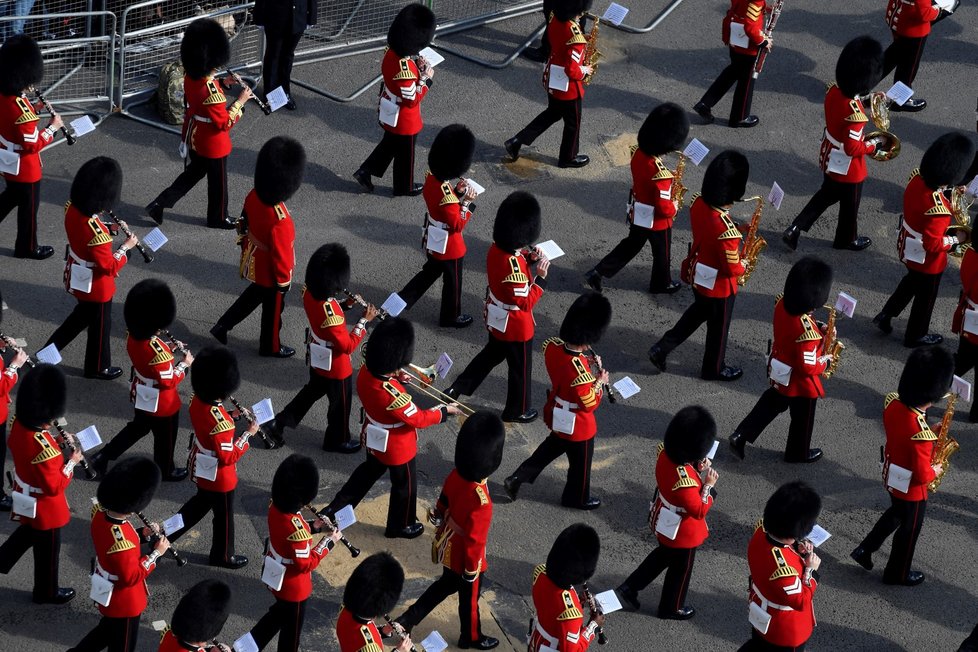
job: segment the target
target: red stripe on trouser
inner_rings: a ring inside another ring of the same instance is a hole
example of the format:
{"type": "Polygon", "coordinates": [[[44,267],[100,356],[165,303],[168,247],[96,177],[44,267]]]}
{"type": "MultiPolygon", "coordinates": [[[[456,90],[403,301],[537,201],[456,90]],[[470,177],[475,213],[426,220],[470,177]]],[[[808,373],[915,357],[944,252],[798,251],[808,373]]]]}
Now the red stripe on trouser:
{"type": "Polygon", "coordinates": [[[274,352],[280,350],[280,339],[281,317],[283,309],[284,293],[276,291],[274,301],[273,314],[272,331],[271,335],[272,351],[274,352]]]}
{"type": "Polygon", "coordinates": [[[104,312],[105,312],[106,303],[101,303],[99,309],[99,316],[98,339],[99,345],[97,358],[98,364],[98,370],[104,369],[107,365],[103,364],[103,352],[102,343],[104,342],[105,318],[104,312]]]}
{"type": "MultiPolygon", "coordinates": [[[[407,520],[411,510],[411,506],[416,500],[416,496],[410,496],[409,500],[405,501],[405,509],[403,517],[403,522],[405,527],[413,524],[407,520]]],[[[412,481],[410,463],[405,463],[405,471],[407,482],[406,488],[409,494],[413,494],[412,489],[412,481]]]]}
{"type": "Polygon", "coordinates": [[[683,577],[679,592],[676,597],[677,601],[673,608],[677,611],[682,608],[685,596],[691,576],[691,572],[693,564],[692,560],[693,558],[689,551],[687,551],[687,567],[683,577]]]}
{"type": "Polygon", "coordinates": [[[523,366],[523,380],[522,405],[521,414],[525,414],[528,409],[528,404],[526,398],[529,392],[529,389],[526,382],[527,371],[529,360],[529,355],[527,350],[529,341],[522,344],[524,349],[523,354],[524,363],[523,366]]]}
{"type": "Polygon", "coordinates": [[[32,183],[30,186],[30,196],[31,206],[30,210],[31,216],[31,234],[30,238],[31,246],[31,251],[37,250],[37,215],[38,203],[35,197],[36,188],[38,187],[38,183],[32,183]]]}
{"type": "Polygon", "coordinates": [[[294,610],[294,621],[293,623],[294,639],[295,644],[292,648],[293,652],[297,652],[299,648],[299,642],[301,631],[300,614],[301,612],[300,603],[296,603],[296,606],[294,610]]]}
{"type": "Polygon", "coordinates": [[[914,506],[913,521],[905,558],[901,575],[901,580],[905,578],[909,572],[916,541],[915,541],[919,534],[922,523],[918,517],[920,505],[921,501],[915,501],[914,506]]]}
{"type": "Polygon", "coordinates": [[[479,606],[478,604],[481,587],[481,575],[478,575],[472,584],[470,595],[469,610],[469,615],[470,629],[468,633],[470,642],[476,642],[482,637],[479,616],[479,606]]]}
{"type": "Polygon", "coordinates": [[[224,515],[225,513],[225,525],[224,530],[225,534],[224,549],[224,560],[229,562],[231,555],[229,548],[230,519],[233,518],[230,512],[230,506],[227,493],[223,493],[222,496],[225,502],[224,515]]]}

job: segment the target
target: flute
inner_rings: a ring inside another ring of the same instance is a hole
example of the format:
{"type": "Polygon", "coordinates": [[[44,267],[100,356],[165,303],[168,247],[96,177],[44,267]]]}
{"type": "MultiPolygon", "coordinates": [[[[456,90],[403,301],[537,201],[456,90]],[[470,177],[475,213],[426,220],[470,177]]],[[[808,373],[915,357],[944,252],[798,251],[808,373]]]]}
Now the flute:
{"type": "MultiPolygon", "coordinates": [[[[7,346],[11,347],[14,351],[18,353],[22,350],[21,347],[18,347],[15,340],[1,332],[0,333],[0,338],[7,346]]],[[[36,366],[36,362],[28,355],[25,363],[28,367],[33,368],[36,366]]]]}
{"type": "MultiPolygon", "coordinates": [[[[370,305],[361,295],[352,293],[347,289],[343,289],[342,291],[348,298],[350,300],[366,309],[370,305]]],[[[381,308],[379,310],[378,319],[383,320],[388,316],[388,312],[381,308]]]]}
{"type": "MultiPolygon", "coordinates": [[[[186,558],[181,557],[176,549],[171,545],[168,550],[172,555],[179,567],[185,566],[188,562],[186,558]]],[[[134,513],[144,525],[152,531],[156,532],[151,521],[141,512],[138,511],[134,513]]],[[[156,554],[155,549],[150,556],[156,554]]],[[[155,562],[155,558],[151,561],[155,562]]]]}
{"type": "MultiPolygon", "coordinates": [[[[320,512],[310,505],[306,505],[306,508],[312,512],[317,517],[323,520],[328,532],[330,534],[338,530],[337,526],[324,512],[320,512]]],[[[353,558],[357,557],[361,554],[361,550],[353,545],[345,536],[341,535],[340,541],[348,550],[353,558]]]]}
{"type": "MultiPolygon", "coordinates": [[[[597,375],[601,375],[605,369],[597,362],[598,355],[592,348],[588,347],[584,352],[585,356],[595,365],[596,369],[597,375]]],[[[601,383],[601,388],[607,397],[610,403],[614,404],[618,401],[615,395],[613,386],[608,383],[601,383]]]]}
{"type": "MultiPolygon", "coordinates": [[[[251,410],[244,407],[232,396],[229,395],[227,398],[238,411],[247,420],[249,424],[253,424],[257,423],[256,419],[251,410]]],[[[267,447],[272,448],[273,444],[259,424],[256,434],[260,436],[267,447]]]]}
{"type": "MultiPolygon", "coordinates": [[[[55,427],[62,438],[64,443],[64,447],[68,449],[69,453],[72,454],[77,450],[73,443],[72,439],[68,432],[60,425],[55,423],[55,427]]],[[[85,472],[88,479],[93,480],[97,478],[97,473],[92,469],[83,453],[79,463],[85,472]]],[[[73,468],[74,463],[69,460],[68,464],[69,468],[73,468]]]]}
{"type": "MultiPolygon", "coordinates": [[[[402,625],[391,619],[389,615],[385,614],[383,617],[386,622],[391,628],[394,633],[403,641],[407,639],[409,635],[404,629],[402,625]]],[[[412,644],[410,648],[411,652],[418,652],[415,646],[412,644]]]]}
{"type": "MultiPolygon", "coordinates": [[[[251,99],[255,101],[264,115],[270,115],[272,112],[271,108],[256,94],[252,94],[251,99]]],[[[236,83],[243,87],[247,86],[241,76],[229,68],[225,72],[234,79],[236,83]]]]}
{"type": "MultiPolygon", "coordinates": [[[[53,107],[36,87],[32,86],[29,88],[35,95],[37,99],[41,102],[49,113],[53,116],[57,115],[53,107]]],[[[76,141],[76,137],[69,131],[65,125],[61,125],[60,130],[69,146],[73,145],[76,141]]]]}
{"type": "MultiPolygon", "coordinates": [[[[105,212],[114,223],[117,224],[127,237],[136,237],[134,234],[112,210],[108,209],[105,212]]],[[[153,261],[153,257],[137,239],[135,247],[140,253],[146,263],[150,263],[153,261]]]]}
{"type": "MultiPolygon", "coordinates": [[[[596,615],[603,615],[603,614],[588,586],[587,582],[583,582],[582,587],[591,612],[592,618],[596,615]]],[[[598,641],[599,645],[605,645],[607,642],[607,638],[604,631],[603,626],[597,626],[596,630],[598,637],[598,641]]]]}

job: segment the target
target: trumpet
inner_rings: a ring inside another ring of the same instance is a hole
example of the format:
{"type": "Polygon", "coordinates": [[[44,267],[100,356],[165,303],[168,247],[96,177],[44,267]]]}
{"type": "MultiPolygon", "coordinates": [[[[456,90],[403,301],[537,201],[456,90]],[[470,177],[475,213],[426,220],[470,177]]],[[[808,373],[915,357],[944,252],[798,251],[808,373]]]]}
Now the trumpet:
{"type": "MultiPolygon", "coordinates": [[[[239,403],[235,397],[230,395],[226,398],[246,420],[249,424],[253,424],[257,423],[256,418],[253,412],[239,403]]],[[[268,436],[259,425],[257,433],[262,439],[265,444],[268,448],[273,448],[274,446],[268,436]]]]}
{"type": "MultiPolygon", "coordinates": [[[[270,115],[272,112],[271,108],[256,94],[252,94],[250,99],[254,100],[264,115],[270,115]]],[[[239,85],[243,87],[248,86],[239,74],[228,68],[226,71],[226,75],[230,77],[239,85]]]]}
{"type": "MultiPolygon", "coordinates": [[[[160,533],[151,521],[141,512],[137,511],[135,514],[139,520],[143,523],[143,525],[155,533],[160,535],[160,533]]],[[[171,545],[168,550],[168,551],[177,563],[178,567],[184,567],[188,562],[188,560],[180,555],[176,549],[171,545]]],[[[151,555],[155,554],[155,550],[151,555]]]]}
{"type": "MultiPolygon", "coordinates": [[[[112,210],[106,210],[105,212],[109,217],[124,233],[128,237],[136,237],[133,233],[112,210]]],[[[138,240],[135,246],[142,256],[145,263],[150,263],[153,261],[153,257],[138,240]]]]}
{"type": "MultiPolygon", "coordinates": [[[[592,348],[588,347],[582,353],[595,368],[598,376],[602,374],[604,370],[603,366],[598,361],[598,355],[592,348]]],[[[614,389],[609,383],[600,383],[600,388],[608,398],[609,402],[613,404],[617,402],[617,397],[615,396],[614,389]]]]}
{"type": "MultiPolygon", "coordinates": [[[[80,449],[80,445],[76,446],[77,440],[62,427],[62,425],[55,423],[55,427],[61,438],[61,446],[71,454],[80,449]]],[[[83,468],[89,481],[97,478],[97,474],[91,467],[86,458],[82,455],[79,465],[83,468]]],[[[74,463],[69,460],[68,465],[69,470],[74,468],[74,463]]]]}
{"type": "MultiPolygon", "coordinates": [[[[310,505],[304,506],[318,518],[323,520],[329,534],[338,530],[338,527],[324,511],[317,510],[310,505]]],[[[361,554],[361,550],[353,545],[345,536],[341,535],[340,541],[349,551],[351,557],[356,558],[361,554]]]]}
{"type": "MultiPolygon", "coordinates": [[[[582,587],[585,598],[588,603],[592,619],[597,615],[603,615],[603,612],[598,604],[589,588],[587,582],[583,582],[582,587]]],[[[603,626],[598,626],[596,629],[599,645],[605,645],[608,641],[603,626]]]]}
{"type": "MultiPolygon", "coordinates": [[[[389,615],[385,614],[383,617],[387,624],[391,629],[393,633],[397,635],[401,641],[408,639],[409,635],[401,624],[391,619],[389,615]]],[[[411,649],[410,647],[411,652],[418,652],[416,647],[412,644],[411,649]]]]}
{"type": "MultiPolygon", "coordinates": [[[[45,108],[52,116],[57,115],[53,107],[50,103],[36,87],[30,85],[29,89],[44,106],[45,108]]],[[[75,136],[68,130],[67,126],[61,125],[60,130],[64,137],[67,145],[72,146],[77,140],[75,136]]]]}
{"type": "Polygon", "coordinates": [[[423,368],[410,363],[406,368],[398,370],[409,378],[409,384],[428,396],[440,402],[457,405],[464,416],[472,416],[475,410],[434,387],[433,383],[437,376],[436,365],[434,364],[423,368]]]}
{"type": "Polygon", "coordinates": [[[876,140],[876,148],[871,157],[880,162],[892,160],[899,155],[901,148],[901,140],[890,131],[890,124],[889,105],[891,101],[884,92],[879,91],[870,94],[870,116],[878,130],[865,135],[865,140],[876,140]]]}
{"type": "MultiPolygon", "coordinates": [[[[20,352],[22,348],[18,346],[16,340],[6,335],[2,332],[0,332],[0,340],[2,340],[5,345],[11,348],[16,352],[20,352]]],[[[33,368],[37,365],[35,361],[29,354],[25,362],[26,366],[33,368]]]]}
{"type": "MultiPolygon", "coordinates": [[[[342,291],[347,297],[352,302],[366,308],[370,305],[361,295],[352,293],[347,289],[343,289],[342,291]]],[[[390,314],[384,309],[379,309],[378,319],[383,320],[390,314]]]]}
{"type": "Polygon", "coordinates": [[[759,222],[762,214],[764,199],[758,195],[741,201],[747,202],[756,201],[756,205],[751,218],[743,243],[743,257],[745,272],[739,277],[737,282],[739,286],[743,287],[752,275],[762,251],[767,247],[767,242],[758,232],[759,222]]]}

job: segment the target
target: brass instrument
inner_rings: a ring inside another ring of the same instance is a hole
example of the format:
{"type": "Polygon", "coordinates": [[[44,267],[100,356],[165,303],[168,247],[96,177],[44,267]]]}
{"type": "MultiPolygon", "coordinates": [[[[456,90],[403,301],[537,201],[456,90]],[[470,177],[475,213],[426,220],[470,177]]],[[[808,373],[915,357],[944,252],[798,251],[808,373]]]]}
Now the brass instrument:
{"type": "Polygon", "coordinates": [[[864,140],[877,140],[878,143],[874,152],[871,156],[876,161],[888,161],[897,157],[901,149],[900,139],[890,131],[889,99],[884,92],[879,91],[871,94],[869,98],[870,102],[870,116],[877,130],[865,135],[864,140]]]}
{"type": "MultiPolygon", "coordinates": [[[[148,528],[156,534],[160,535],[161,534],[151,521],[141,512],[139,511],[134,513],[144,526],[148,528]]],[[[177,563],[178,567],[184,567],[188,562],[188,560],[180,555],[176,549],[171,545],[168,549],[168,551],[177,563]]]]}
{"type": "Polygon", "coordinates": [[[951,189],[950,198],[951,209],[953,217],[953,222],[945,232],[945,236],[956,236],[960,230],[967,234],[967,240],[955,246],[948,252],[949,256],[959,259],[963,257],[968,248],[971,248],[972,234],[971,217],[969,211],[976,198],[968,192],[966,186],[956,186],[951,189]]]}
{"type": "Polygon", "coordinates": [[[586,43],[583,55],[582,54],[580,65],[590,67],[591,71],[583,77],[582,82],[585,86],[590,84],[597,70],[599,61],[603,55],[598,49],[599,31],[600,18],[593,14],[589,13],[583,14],[594,23],[591,28],[585,36],[586,43]]]}
{"type": "Polygon", "coordinates": [[[837,330],[836,323],[837,311],[834,306],[827,304],[824,306],[828,311],[828,317],[824,340],[824,354],[832,356],[825,370],[822,375],[825,379],[831,378],[836,371],[840,360],[841,352],[845,349],[845,345],[837,339],[837,330]]]}
{"type": "MultiPolygon", "coordinates": [[[[603,615],[603,612],[598,604],[590,590],[587,582],[582,582],[582,589],[585,599],[588,603],[592,619],[597,615],[603,615]]],[[[599,645],[605,645],[607,641],[603,626],[597,626],[596,630],[599,645]]]]}
{"type": "Polygon", "coordinates": [[[960,449],[958,442],[948,434],[953,418],[958,394],[952,392],[947,397],[947,404],[939,428],[938,437],[934,444],[931,461],[932,465],[942,464],[942,469],[928,485],[928,491],[936,492],[949,468],[949,458],[960,449]]]}
{"type": "MultiPolygon", "coordinates": [[[[310,505],[304,506],[317,517],[323,521],[328,533],[331,534],[339,529],[338,527],[324,511],[317,510],[310,505]]],[[[350,543],[350,541],[342,534],[339,541],[347,548],[350,553],[351,557],[356,558],[361,554],[361,550],[350,543]]]]}
{"type": "Polygon", "coordinates": [[[741,201],[747,202],[755,201],[756,205],[750,220],[749,226],[744,238],[742,250],[742,258],[745,269],[744,273],[738,278],[738,285],[742,287],[746,284],[756,267],[757,262],[761,253],[767,246],[767,242],[758,232],[759,222],[762,214],[764,199],[759,196],[754,196],[741,201]]]}
{"type": "Polygon", "coordinates": [[[415,388],[424,394],[440,402],[457,405],[462,414],[467,417],[473,415],[475,410],[434,387],[433,383],[437,376],[436,365],[433,364],[427,367],[421,367],[413,364],[398,370],[409,378],[409,386],[415,388]]]}
{"type": "Polygon", "coordinates": [[[687,163],[688,158],[684,153],[677,150],[678,156],[677,164],[673,174],[672,194],[671,199],[677,203],[677,210],[683,210],[685,195],[688,189],[683,183],[683,179],[687,163]]]}

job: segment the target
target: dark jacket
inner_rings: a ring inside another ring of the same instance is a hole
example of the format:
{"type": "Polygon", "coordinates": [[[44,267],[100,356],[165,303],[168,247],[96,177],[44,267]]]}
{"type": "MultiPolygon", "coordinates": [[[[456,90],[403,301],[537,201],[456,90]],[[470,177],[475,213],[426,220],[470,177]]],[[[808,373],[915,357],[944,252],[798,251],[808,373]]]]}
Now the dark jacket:
{"type": "Polygon", "coordinates": [[[318,0],[256,0],[253,12],[253,18],[256,25],[263,26],[267,32],[279,34],[298,34],[303,32],[306,27],[317,24],[318,0]]]}

